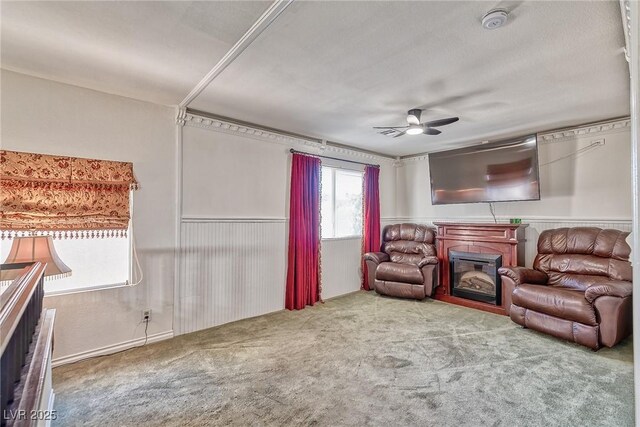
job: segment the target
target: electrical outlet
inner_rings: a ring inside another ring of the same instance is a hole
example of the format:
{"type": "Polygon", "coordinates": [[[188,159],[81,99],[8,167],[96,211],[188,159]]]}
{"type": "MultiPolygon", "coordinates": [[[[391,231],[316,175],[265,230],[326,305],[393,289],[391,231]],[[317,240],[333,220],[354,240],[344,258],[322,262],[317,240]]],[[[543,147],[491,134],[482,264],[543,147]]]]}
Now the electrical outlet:
{"type": "Polygon", "coordinates": [[[142,322],[150,322],[151,320],[152,311],[151,309],[147,309],[142,311],[142,322]]]}

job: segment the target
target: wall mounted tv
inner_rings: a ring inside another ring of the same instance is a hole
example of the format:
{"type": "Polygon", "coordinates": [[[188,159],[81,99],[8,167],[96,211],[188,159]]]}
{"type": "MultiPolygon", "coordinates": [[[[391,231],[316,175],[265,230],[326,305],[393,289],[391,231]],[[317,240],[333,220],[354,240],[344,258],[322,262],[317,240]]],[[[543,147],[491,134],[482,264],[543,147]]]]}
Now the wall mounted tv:
{"type": "Polygon", "coordinates": [[[536,135],[518,138],[453,150],[429,154],[432,205],[440,204],[540,200],[537,140],[536,135]]]}

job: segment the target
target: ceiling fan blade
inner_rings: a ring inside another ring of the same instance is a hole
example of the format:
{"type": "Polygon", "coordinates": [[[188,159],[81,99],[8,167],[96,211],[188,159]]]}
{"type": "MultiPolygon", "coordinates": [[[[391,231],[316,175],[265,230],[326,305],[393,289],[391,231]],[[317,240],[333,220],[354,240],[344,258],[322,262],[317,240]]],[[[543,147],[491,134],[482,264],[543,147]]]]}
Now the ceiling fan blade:
{"type": "Polygon", "coordinates": [[[451,117],[451,118],[436,120],[424,123],[425,127],[435,127],[444,126],[458,121],[460,119],[457,117],[451,117]]]}
{"type": "Polygon", "coordinates": [[[404,131],[403,131],[394,136],[393,138],[396,138],[402,136],[406,134],[406,130],[404,131]]]}
{"type": "Polygon", "coordinates": [[[441,132],[440,130],[428,127],[425,127],[424,132],[424,134],[431,135],[437,135],[441,134],[441,132]]]}
{"type": "Polygon", "coordinates": [[[403,126],[393,127],[387,126],[383,126],[381,127],[372,127],[375,129],[404,129],[410,127],[408,126],[403,126]]]}

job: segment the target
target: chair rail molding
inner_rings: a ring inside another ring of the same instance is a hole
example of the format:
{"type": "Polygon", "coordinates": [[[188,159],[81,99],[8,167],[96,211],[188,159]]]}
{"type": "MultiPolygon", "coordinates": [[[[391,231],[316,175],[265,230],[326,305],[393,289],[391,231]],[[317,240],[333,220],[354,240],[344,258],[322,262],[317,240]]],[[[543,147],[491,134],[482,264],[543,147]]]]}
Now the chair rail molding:
{"type": "Polygon", "coordinates": [[[284,217],[214,217],[208,216],[186,215],[182,217],[182,223],[283,223],[288,221],[288,218],[284,217]]]}
{"type": "MultiPolygon", "coordinates": [[[[632,218],[602,218],[546,216],[519,216],[523,223],[575,223],[594,224],[595,227],[599,224],[621,224],[628,225],[632,223],[632,218]]],[[[459,217],[421,216],[411,216],[407,217],[381,217],[381,223],[390,223],[413,222],[422,223],[445,222],[489,222],[493,223],[493,217],[489,216],[471,216],[459,217]]],[[[510,216],[496,216],[498,222],[507,223],[510,218],[515,216],[515,214],[510,216]]]]}
{"type": "MultiPolygon", "coordinates": [[[[535,216],[522,216],[521,218],[523,223],[528,225],[525,232],[525,246],[524,250],[525,260],[525,265],[529,267],[533,264],[534,257],[537,252],[537,240],[540,233],[545,230],[569,227],[593,227],[617,229],[630,232],[632,229],[632,222],[631,218],[589,218],[567,217],[535,216]]],[[[414,217],[385,217],[381,218],[381,226],[405,222],[423,224],[433,226],[433,222],[460,223],[493,223],[493,217],[472,216],[452,218],[434,217],[414,217]]],[[[503,224],[508,223],[508,217],[497,217],[498,223],[503,224]]]]}

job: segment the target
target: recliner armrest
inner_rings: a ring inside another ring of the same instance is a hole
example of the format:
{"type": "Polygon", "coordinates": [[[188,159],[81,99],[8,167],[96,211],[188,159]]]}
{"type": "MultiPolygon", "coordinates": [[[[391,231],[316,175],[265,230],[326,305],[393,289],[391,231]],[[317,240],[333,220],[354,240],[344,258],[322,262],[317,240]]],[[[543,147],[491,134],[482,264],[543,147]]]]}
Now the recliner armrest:
{"type": "Polygon", "coordinates": [[[585,298],[589,303],[593,303],[599,296],[613,296],[622,298],[627,297],[632,295],[632,283],[625,281],[609,281],[609,282],[594,284],[588,287],[585,292],[585,298]]]}
{"type": "Polygon", "coordinates": [[[516,287],[524,283],[546,285],[548,281],[548,276],[546,273],[536,270],[523,267],[515,266],[513,267],[503,267],[499,268],[498,272],[501,276],[505,276],[512,280],[515,284],[516,287]]]}
{"type": "Polygon", "coordinates": [[[364,254],[364,260],[367,261],[372,261],[376,263],[377,264],[379,264],[383,262],[388,262],[390,259],[388,254],[381,252],[369,252],[364,254]]]}
{"type": "Polygon", "coordinates": [[[419,261],[418,265],[419,269],[426,265],[437,265],[438,263],[438,258],[435,256],[425,256],[419,261]]]}

